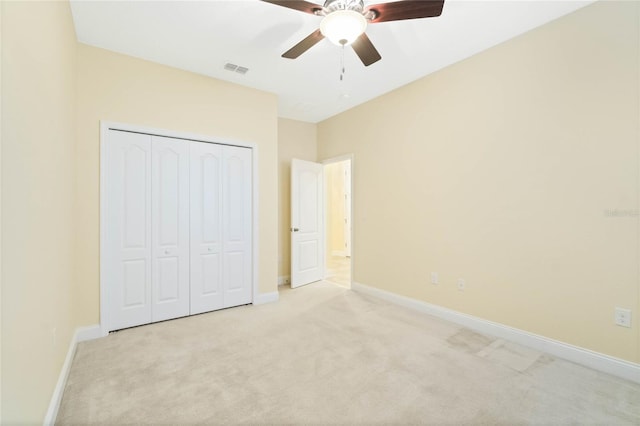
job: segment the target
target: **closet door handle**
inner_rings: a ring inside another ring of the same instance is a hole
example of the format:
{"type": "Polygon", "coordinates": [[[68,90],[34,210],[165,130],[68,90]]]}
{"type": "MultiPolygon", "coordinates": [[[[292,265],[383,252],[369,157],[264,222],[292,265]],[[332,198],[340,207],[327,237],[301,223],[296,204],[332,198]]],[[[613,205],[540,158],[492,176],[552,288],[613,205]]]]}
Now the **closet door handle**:
{"type": "Polygon", "coordinates": [[[164,253],[165,255],[169,255],[170,254],[170,250],[166,249],[165,248],[164,253]]]}
{"type": "Polygon", "coordinates": [[[299,228],[291,228],[291,231],[294,232],[298,232],[299,230],[299,228]]]}

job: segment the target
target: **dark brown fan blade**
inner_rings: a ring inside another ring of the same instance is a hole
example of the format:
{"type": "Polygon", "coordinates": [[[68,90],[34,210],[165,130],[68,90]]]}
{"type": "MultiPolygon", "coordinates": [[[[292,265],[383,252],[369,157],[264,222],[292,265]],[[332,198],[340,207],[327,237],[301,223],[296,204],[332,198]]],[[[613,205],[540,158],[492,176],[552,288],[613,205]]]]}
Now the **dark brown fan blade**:
{"type": "Polygon", "coordinates": [[[440,16],[444,5],[444,0],[405,0],[386,3],[382,3],[369,6],[365,8],[365,13],[372,10],[374,17],[368,22],[375,23],[402,20],[423,18],[440,16]]]}
{"type": "Polygon", "coordinates": [[[368,66],[376,62],[381,59],[380,55],[366,34],[367,33],[363,33],[352,43],[352,47],[358,56],[365,66],[368,66]]]}
{"type": "Polygon", "coordinates": [[[285,58],[294,59],[298,57],[316,44],[324,38],[322,34],[319,29],[318,29],[290,49],[281,56],[285,58]]]}
{"type": "Polygon", "coordinates": [[[273,4],[292,9],[316,15],[316,11],[322,11],[322,6],[318,4],[305,1],[301,0],[262,0],[262,1],[273,4]]]}

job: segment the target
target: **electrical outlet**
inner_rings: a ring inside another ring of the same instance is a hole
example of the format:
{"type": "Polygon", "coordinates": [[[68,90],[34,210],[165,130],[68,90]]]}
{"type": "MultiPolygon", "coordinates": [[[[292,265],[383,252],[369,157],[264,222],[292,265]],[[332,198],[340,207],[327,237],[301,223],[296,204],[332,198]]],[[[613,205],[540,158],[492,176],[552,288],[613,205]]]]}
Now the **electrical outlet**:
{"type": "Polygon", "coordinates": [[[466,283],[464,279],[458,279],[457,284],[458,290],[460,291],[464,291],[465,287],[466,287],[466,283]]]}
{"type": "Polygon", "coordinates": [[[431,272],[431,284],[436,285],[438,284],[438,273],[436,272],[431,272]]]}
{"type": "Polygon", "coordinates": [[[631,310],[617,307],[615,309],[615,314],[614,321],[616,325],[624,327],[631,327],[631,310]]]}

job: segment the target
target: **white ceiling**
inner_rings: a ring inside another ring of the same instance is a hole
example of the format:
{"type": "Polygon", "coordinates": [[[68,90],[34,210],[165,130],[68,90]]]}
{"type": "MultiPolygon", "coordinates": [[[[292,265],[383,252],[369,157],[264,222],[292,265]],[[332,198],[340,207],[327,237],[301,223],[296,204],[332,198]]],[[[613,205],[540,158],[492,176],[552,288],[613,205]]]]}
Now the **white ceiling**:
{"type": "MultiPolygon", "coordinates": [[[[367,34],[382,56],[382,60],[366,68],[348,46],[344,51],[345,79],[340,81],[341,48],[325,39],[295,60],[281,58],[281,54],[318,28],[321,18],[256,0],[176,1],[98,1],[74,0],[71,5],[77,36],[80,42],[277,94],[279,99],[279,116],[310,122],[318,122],[392,90],[589,4],[595,0],[521,0],[499,1],[475,0],[446,0],[441,17],[373,24],[368,26],[367,34]],[[250,68],[245,75],[223,70],[227,62],[250,68]]],[[[387,0],[365,0],[365,4],[381,3],[387,0]]],[[[319,3],[323,0],[310,0],[319,3]]]]}

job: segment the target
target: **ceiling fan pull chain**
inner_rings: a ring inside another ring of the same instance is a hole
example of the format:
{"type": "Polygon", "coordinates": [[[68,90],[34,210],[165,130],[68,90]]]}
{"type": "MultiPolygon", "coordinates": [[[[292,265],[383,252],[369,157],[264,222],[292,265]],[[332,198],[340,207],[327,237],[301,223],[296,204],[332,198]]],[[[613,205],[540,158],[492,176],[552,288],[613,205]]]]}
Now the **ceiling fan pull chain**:
{"type": "Polygon", "coordinates": [[[344,57],[344,45],[342,45],[341,54],[341,68],[340,81],[343,81],[344,73],[345,75],[344,57]]]}

